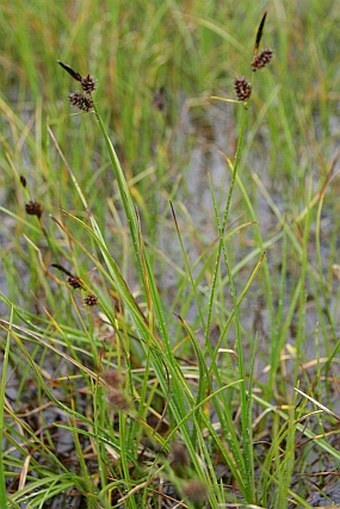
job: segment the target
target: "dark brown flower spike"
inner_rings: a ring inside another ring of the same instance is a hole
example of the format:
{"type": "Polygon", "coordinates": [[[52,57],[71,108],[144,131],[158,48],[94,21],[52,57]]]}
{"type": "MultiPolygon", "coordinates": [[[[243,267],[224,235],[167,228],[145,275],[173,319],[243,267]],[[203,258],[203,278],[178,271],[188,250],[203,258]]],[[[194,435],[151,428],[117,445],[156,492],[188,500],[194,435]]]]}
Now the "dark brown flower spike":
{"type": "Polygon", "coordinates": [[[20,182],[23,187],[26,188],[27,182],[25,177],[21,175],[20,178],[20,182]]]}
{"type": "Polygon", "coordinates": [[[91,307],[91,306],[95,306],[98,302],[98,300],[97,296],[93,294],[89,294],[89,295],[85,297],[84,302],[84,304],[91,307]]]}
{"type": "Polygon", "coordinates": [[[261,20],[259,27],[257,31],[254,48],[254,54],[256,55],[258,52],[259,47],[263,32],[265,22],[267,14],[267,12],[265,12],[261,20]]]}
{"type": "Polygon", "coordinates": [[[122,375],[116,370],[118,369],[110,368],[103,373],[102,377],[106,383],[107,384],[113,388],[117,388],[116,387],[121,385],[123,381],[122,375]]]}
{"type": "Polygon", "coordinates": [[[124,394],[124,393],[117,389],[112,388],[108,391],[107,398],[109,402],[115,409],[122,410],[128,410],[130,405],[128,400],[124,394]]]}
{"type": "Polygon", "coordinates": [[[184,473],[186,467],[188,467],[190,463],[189,454],[186,447],[183,443],[175,442],[172,445],[171,451],[169,455],[169,460],[171,468],[175,471],[176,475],[179,475],[184,473]]]}
{"type": "Polygon", "coordinates": [[[84,92],[88,94],[90,94],[94,91],[96,87],[96,83],[94,78],[89,74],[88,74],[82,78],[81,82],[81,86],[84,92]]]}
{"type": "Polygon", "coordinates": [[[80,278],[76,276],[69,276],[67,279],[67,283],[74,289],[84,289],[83,283],[82,282],[80,278]]]}
{"type": "Polygon", "coordinates": [[[82,81],[82,77],[79,73],[72,69],[69,65],[62,62],[58,60],[59,65],[69,74],[77,81],[81,82],[82,81]]]}
{"type": "Polygon", "coordinates": [[[82,280],[77,276],[75,276],[61,265],[52,262],[51,266],[56,268],[68,276],[67,281],[67,282],[72,288],[77,289],[84,289],[84,286],[82,280]]]}
{"type": "Polygon", "coordinates": [[[273,56],[273,51],[269,49],[265,49],[252,60],[251,67],[252,67],[254,72],[263,68],[269,64],[273,56]]]}
{"type": "Polygon", "coordinates": [[[207,486],[204,482],[199,479],[193,479],[186,484],[183,489],[183,495],[190,500],[193,504],[199,504],[203,503],[207,500],[208,494],[208,490],[207,486]]]}
{"type": "Polygon", "coordinates": [[[59,65],[69,74],[77,81],[81,83],[81,86],[84,92],[89,93],[93,92],[96,88],[95,79],[89,74],[83,77],[76,71],[67,64],[64,63],[60,61],[58,61],[59,65]]]}
{"type": "Polygon", "coordinates": [[[27,214],[36,216],[40,219],[42,215],[43,211],[43,208],[41,204],[35,201],[31,201],[25,205],[25,209],[27,214]]]}
{"type": "Polygon", "coordinates": [[[69,100],[71,104],[75,106],[79,109],[83,111],[88,112],[93,108],[93,101],[90,95],[80,92],[73,92],[68,95],[69,100]]]}
{"type": "Polygon", "coordinates": [[[237,99],[240,101],[246,101],[250,96],[252,91],[252,87],[250,83],[243,77],[237,77],[234,82],[234,86],[236,94],[237,99]]]}
{"type": "Polygon", "coordinates": [[[58,269],[60,271],[69,276],[72,276],[72,273],[67,270],[67,269],[60,265],[61,264],[52,263],[51,266],[58,269]]]}

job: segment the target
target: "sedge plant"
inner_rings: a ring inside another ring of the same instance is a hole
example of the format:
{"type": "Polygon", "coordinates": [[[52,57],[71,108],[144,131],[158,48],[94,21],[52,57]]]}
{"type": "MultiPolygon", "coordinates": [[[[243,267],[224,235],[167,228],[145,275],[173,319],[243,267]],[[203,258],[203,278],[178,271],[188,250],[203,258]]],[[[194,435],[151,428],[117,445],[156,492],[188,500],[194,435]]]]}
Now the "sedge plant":
{"type": "MultiPolygon", "coordinates": [[[[171,215],[185,269],[173,264],[180,275],[188,302],[194,301],[198,319],[192,325],[185,302],[179,311],[169,312],[158,282],[157,253],[144,232],[143,217],[138,207],[143,202],[122,164],[96,94],[97,82],[90,74],[83,75],[62,61],[58,63],[78,84],[79,90],[69,94],[70,104],[82,111],[79,122],[93,122],[112,172],[116,194],[110,202],[119,247],[113,246],[103,225],[103,218],[94,214],[85,189],[58,139],[58,126],[48,126],[48,137],[55,164],[59,161],[75,192],[79,209],[63,207],[51,216],[50,227],[45,224],[45,207],[32,195],[24,178],[19,180],[26,200],[24,217],[14,217],[25,231],[29,263],[42,281],[46,299],[36,299],[37,313],[29,312],[4,295],[3,300],[11,311],[8,319],[0,321],[5,338],[1,383],[0,437],[5,446],[0,458],[0,500],[3,507],[48,507],[52,500],[76,499],[90,508],[173,506],[219,508],[229,504],[245,507],[287,507],[292,503],[310,506],[292,487],[294,474],[296,437],[315,443],[318,450],[339,461],[339,454],[327,440],[327,428],[322,421],[318,422],[318,435],[304,424],[322,411],[331,419],[338,419],[325,405],[319,407],[312,388],[309,395],[297,388],[291,399],[280,406],[272,402],[282,389],[276,379],[286,335],[296,309],[299,313],[296,355],[300,360],[305,329],[306,284],[308,269],[307,252],[314,204],[319,204],[318,217],[320,222],[323,186],[316,200],[311,191],[306,193],[307,207],[298,218],[302,242],[298,241],[292,227],[279,215],[281,230],[269,241],[263,240],[259,226],[255,233],[256,246],[251,253],[252,266],[241,289],[236,277],[245,261],[234,265],[232,243],[236,235],[249,226],[230,227],[231,207],[237,191],[241,195],[251,218],[249,225],[257,222],[250,194],[243,184],[242,170],[247,150],[249,122],[256,76],[272,61],[272,50],[260,48],[266,14],[257,31],[250,69],[252,79],[237,77],[234,83],[236,100],[212,96],[211,101],[229,102],[241,111],[234,156],[224,158],[230,177],[224,196],[224,206],[221,216],[212,182],[211,192],[217,236],[216,242],[192,265],[178,214],[175,193],[170,203],[171,215]],[[268,384],[260,394],[254,389],[258,334],[254,334],[250,352],[246,352],[241,307],[263,272],[269,305],[272,337],[268,384]],[[281,301],[275,318],[270,269],[265,250],[282,239],[283,260],[279,292],[281,301]],[[283,306],[290,241],[302,258],[302,270],[286,317],[283,306]],[[19,402],[6,397],[6,380],[16,371],[20,372],[19,395],[26,387],[36,408],[22,406],[20,413],[14,409],[19,402]],[[254,431],[268,415],[274,436],[263,456],[257,456],[262,440],[255,444],[254,431]],[[214,320],[221,314],[217,339],[213,342],[214,320]],[[307,410],[307,401],[318,407],[314,413],[307,410]],[[254,423],[254,405],[262,410],[254,423]],[[38,239],[42,237],[45,242],[43,249],[38,239]],[[59,442],[68,442],[64,450],[59,442]]],[[[162,5],[150,29],[150,37],[167,11],[162,5]]],[[[185,31],[184,20],[175,9],[174,18],[181,32],[185,31]]],[[[195,44],[188,31],[185,35],[185,46],[193,51],[195,44]]],[[[210,19],[196,19],[198,24],[212,28],[210,19]]],[[[338,345],[329,352],[328,366],[335,356],[338,345]]],[[[296,362],[293,377],[298,382],[300,365],[296,362]]],[[[159,106],[164,99],[160,89],[155,100],[159,106]]],[[[253,181],[261,190],[261,183],[254,174],[253,181]]],[[[132,122],[132,117],[123,119],[127,125],[132,122]]]]}

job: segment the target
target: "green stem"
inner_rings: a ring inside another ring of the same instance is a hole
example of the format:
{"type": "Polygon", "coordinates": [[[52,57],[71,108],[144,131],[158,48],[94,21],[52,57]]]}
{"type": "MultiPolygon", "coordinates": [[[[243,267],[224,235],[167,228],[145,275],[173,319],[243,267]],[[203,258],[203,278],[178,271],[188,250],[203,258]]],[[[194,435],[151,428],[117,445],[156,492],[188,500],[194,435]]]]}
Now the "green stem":
{"type": "Polygon", "coordinates": [[[207,321],[205,335],[205,353],[210,345],[209,335],[212,317],[212,312],[216,289],[217,276],[221,258],[225,231],[229,215],[231,202],[232,197],[235,185],[237,172],[239,164],[240,163],[246,128],[248,115],[248,104],[245,102],[241,122],[239,138],[235,155],[231,180],[225,207],[221,226],[219,228],[219,241],[215,266],[212,282],[212,285],[209,303],[207,321]]]}

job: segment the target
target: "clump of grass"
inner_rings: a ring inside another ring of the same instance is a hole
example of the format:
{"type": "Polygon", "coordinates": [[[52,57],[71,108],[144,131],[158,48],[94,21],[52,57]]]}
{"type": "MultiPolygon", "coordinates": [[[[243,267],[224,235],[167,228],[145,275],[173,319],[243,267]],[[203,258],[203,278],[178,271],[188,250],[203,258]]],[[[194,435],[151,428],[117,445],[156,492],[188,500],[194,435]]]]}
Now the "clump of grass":
{"type": "MultiPolygon", "coordinates": [[[[306,207],[292,222],[277,207],[257,173],[251,172],[252,188],[246,186],[245,163],[254,138],[252,110],[258,111],[256,89],[262,75],[235,79],[236,100],[212,96],[240,111],[234,155],[225,157],[227,173],[222,191],[222,211],[212,181],[211,192],[216,235],[206,249],[195,231],[189,249],[187,232],[193,226],[182,222],[184,207],[176,198],[177,181],[171,199],[172,229],[176,232],[179,246],[176,260],[169,262],[172,253],[164,253],[155,243],[157,228],[145,232],[144,217],[150,217],[142,194],[119,158],[100,99],[101,86],[94,97],[96,79],[59,62],[82,89],[69,95],[70,103],[82,112],[74,120],[79,131],[83,125],[99,139],[95,146],[112,170],[114,196],[104,202],[113,218],[109,223],[107,211],[96,214],[93,187],[81,184],[82,174],[68,162],[69,145],[59,143],[57,120],[48,129],[50,158],[57,167],[59,160],[72,190],[70,207],[51,208],[47,200],[25,202],[15,217],[29,251],[23,257],[35,283],[31,295],[37,309],[3,295],[10,312],[1,322],[4,338],[1,388],[0,435],[5,446],[0,459],[0,507],[48,507],[60,497],[60,505],[74,499],[90,508],[176,506],[219,508],[225,505],[275,507],[309,506],[307,488],[298,475],[306,472],[309,459],[315,453],[325,461],[318,472],[331,474],[339,455],[331,439],[339,422],[337,414],[329,409],[319,388],[320,379],[332,385],[331,371],[339,345],[334,319],[329,308],[324,318],[323,297],[316,298],[323,338],[331,331],[335,340],[327,345],[325,357],[316,357],[317,376],[311,381],[308,364],[302,364],[306,341],[307,283],[316,294],[322,272],[320,242],[322,205],[330,174],[315,195],[311,187],[306,190],[306,207]],[[277,221],[273,234],[265,239],[251,194],[256,186],[277,221]],[[316,223],[320,269],[316,271],[308,256],[315,206],[319,205],[316,223]],[[268,316],[264,317],[264,304],[259,305],[253,330],[245,324],[251,303],[261,287],[264,291],[268,316]],[[161,267],[178,275],[174,298],[161,285],[161,267]],[[266,252],[278,247],[282,252],[277,276],[266,252]],[[299,272],[288,306],[283,305],[290,280],[298,262],[299,272]],[[296,344],[287,343],[287,335],[296,319],[296,344]],[[232,221],[233,203],[242,206],[241,220],[232,221]],[[15,381],[14,397],[8,394],[11,380],[15,381]],[[193,261],[194,244],[200,249],[198,259],[193,261]],[[268,341],[268,348],[260,348],[261,341],[268,341]],[[247,252],[238,256],[239,244],[247,252]],[[169,299],[176,302],[172,309],[167,306],[169,299]]],[[[261,71],[271,60],[272,50],[259,51],[266,15],[257,31],[252,59],[248,58],[250,70],[261,71]]],[[[196,25],[222,31],[209,19],[199,18],[196,25]]],[[[171,11],[181,32],[185,31],[185,17],[171,11]]],[[[187,47],[194,50],[194,39],[187,31],[184,38],[187,47]]],[[[157,113],[163,113],[163,94],[156,96],[157,113]]],[[[29,185],[18,178],[27,196],[29,185]]],[[[155,25],[165,14],[161,9],[154,21],[155,25]]],[[[322,281],[323,296],[329,291],[326,282],[322,281]]],[[[53,191],[58,196],[59,183],[54,182],[53,191]]],[[[319,344],[319,331],[315,329],[315,345],[319,344]]],[[[153,217],[149,224],[157,225],[158,217],[153,217]]]]}

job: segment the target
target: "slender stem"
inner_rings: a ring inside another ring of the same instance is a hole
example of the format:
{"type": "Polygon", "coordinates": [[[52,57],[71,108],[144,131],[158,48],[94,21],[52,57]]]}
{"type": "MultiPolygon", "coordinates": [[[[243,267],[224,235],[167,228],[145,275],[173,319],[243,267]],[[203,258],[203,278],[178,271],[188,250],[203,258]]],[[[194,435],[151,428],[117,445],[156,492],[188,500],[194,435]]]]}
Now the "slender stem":
{"type": "Polygon", "coordinates": [[[212,312],[216,289],[217,276],[222,253],[223,241],[230,210],[231,201],[234,189],[238,167],[241,159],[242,150],[244,143],[245,132],[247,123],[248,113],[248,106],[245,102],[241,121],[240,132],[235,155],[231,180],[223,216],[222,222],[219,228],[219,241],[215,266],[212,282],[212,285],[209,303],[207,321],[205,335],[205,352],[210,344],[209,335],[212,317],[212,312]]]}
{"type": "Polygon", "coordinates": [[[96,118],[105,140],[106,145],[112,166],[117,182],[119,189],[124,209],[130,232],[134,248],[137,263],[138,271],[141,283],[146,296],[147,294],[147,286],[144,275],[143,268],[143,262],[140,255],[140,244],[138,223],[137,216],[132,200],[127,182],[114,147],[107,133],[106,128],[95,103],[93,106],[96,118]]]}

